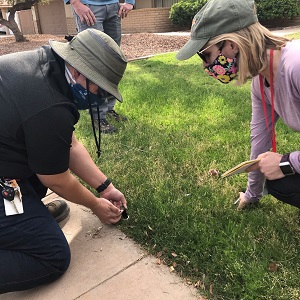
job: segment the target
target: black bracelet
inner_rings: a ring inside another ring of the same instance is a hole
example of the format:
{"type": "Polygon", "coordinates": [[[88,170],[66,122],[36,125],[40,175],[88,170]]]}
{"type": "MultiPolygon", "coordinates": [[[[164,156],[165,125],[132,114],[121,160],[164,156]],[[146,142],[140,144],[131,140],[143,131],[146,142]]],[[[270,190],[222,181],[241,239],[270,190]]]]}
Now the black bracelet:
{"type": "Polygon", "coordinates": [[[111,184],[111,181],[108,177],[103,183],[96,188],[97,192],[101,193],[102,192],[111,184]]]}

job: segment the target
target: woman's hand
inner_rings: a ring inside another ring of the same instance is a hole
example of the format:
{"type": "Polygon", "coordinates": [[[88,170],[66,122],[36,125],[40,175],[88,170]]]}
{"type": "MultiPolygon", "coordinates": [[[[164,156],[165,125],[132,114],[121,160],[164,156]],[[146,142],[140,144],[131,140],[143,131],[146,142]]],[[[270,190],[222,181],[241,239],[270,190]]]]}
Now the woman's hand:
{"type": "Polygon", "coordinates": [[[246,169],[247,172],[255,171],[256,170],[260,170],[261,174],[262,172],[266,178],[266,179],[271,180],[279,179],[284,177],[284,175],[281,170],[279,166],[282,156],[281,154],[273,152],[266,152],[261,154],[256,158],[261,160],[252,166],[246,169]]]}

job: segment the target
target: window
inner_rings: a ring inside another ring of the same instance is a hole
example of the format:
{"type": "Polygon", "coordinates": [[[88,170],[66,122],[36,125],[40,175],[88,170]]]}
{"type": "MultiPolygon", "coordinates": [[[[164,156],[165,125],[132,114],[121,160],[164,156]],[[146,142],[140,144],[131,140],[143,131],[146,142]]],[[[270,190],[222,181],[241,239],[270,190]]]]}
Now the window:
{"type": "Polygon", "coordinates": [[[178,2],[180,0],[154,0],[154,7],[171,7],[173,4],[178,2]]]}

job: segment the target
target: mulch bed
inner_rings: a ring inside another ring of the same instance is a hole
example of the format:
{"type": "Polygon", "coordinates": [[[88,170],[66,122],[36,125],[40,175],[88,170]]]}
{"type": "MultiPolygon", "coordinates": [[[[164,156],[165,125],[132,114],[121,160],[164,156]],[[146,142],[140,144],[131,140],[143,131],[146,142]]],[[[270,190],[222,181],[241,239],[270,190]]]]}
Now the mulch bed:
{"type": "MultiPolygon", "coordinates": [[[[128,60],[134,59],[151,55],[162,53],[177,51],[188,41],[189,37],[188,36],[162,35],[147,33],[138,33],[134,34],[127,34],[122,36],[121,48],[128,60]]],[[[52,39],[64,42],[65,41],[64,36],[49,35],[43,34],[39,34],[35,35],[25,35],[29,42],[23,42],[19,43],[15,42],[14,36],[4,37],[0,37],[0,55],[16,52],[30,50],[40,47],[40,46],[48,44],[49,39],[52,39]]]]}

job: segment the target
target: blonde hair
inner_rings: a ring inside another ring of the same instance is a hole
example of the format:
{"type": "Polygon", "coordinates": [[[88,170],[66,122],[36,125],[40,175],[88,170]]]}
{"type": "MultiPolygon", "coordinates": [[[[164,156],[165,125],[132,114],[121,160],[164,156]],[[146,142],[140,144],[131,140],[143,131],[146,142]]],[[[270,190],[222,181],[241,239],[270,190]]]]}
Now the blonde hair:
{"type": "Polygon", "coordinates": [[[229,40],[234,42],[239,46],[238,59],[238,75],[237,84],[240,85],[245,83],[249,77],[251,78],[257,75],[266,68],[268,63],[266,49],[282,49],[290,39],[275,35],[258,22],[253,24],[236,32],[223,34],[213,38],[206,45],[218,44],[221,41],[229,40]]]}

